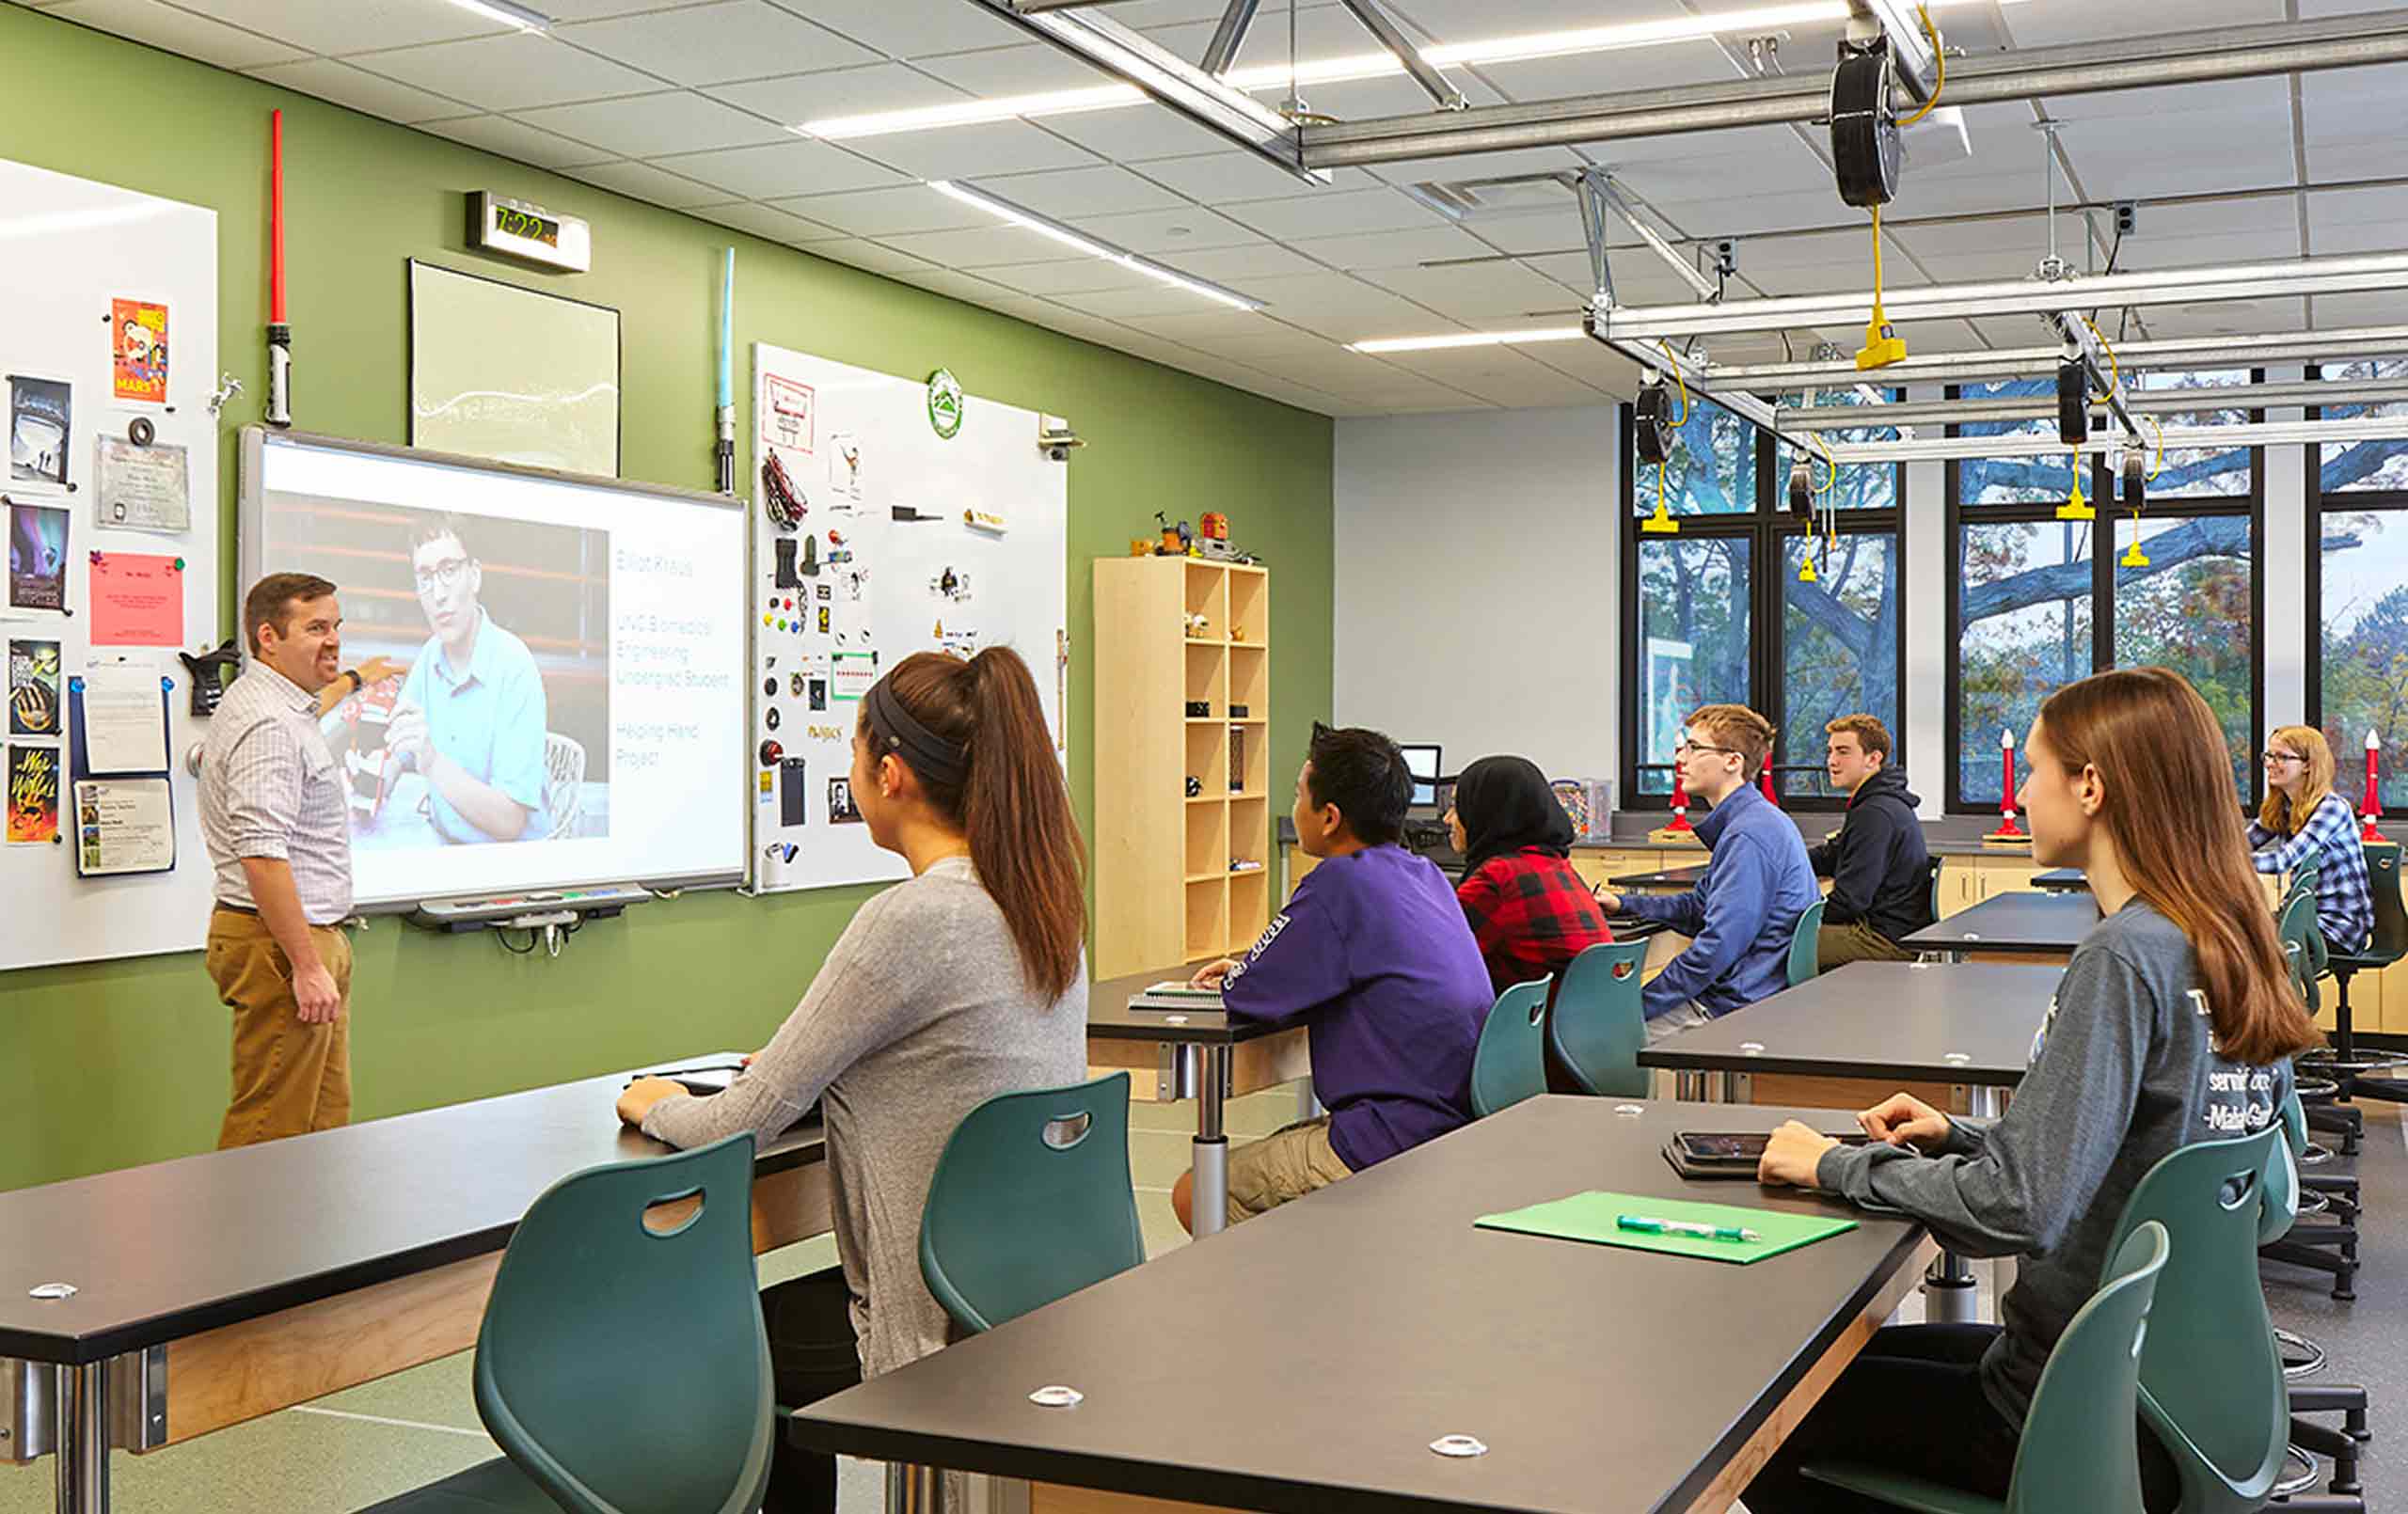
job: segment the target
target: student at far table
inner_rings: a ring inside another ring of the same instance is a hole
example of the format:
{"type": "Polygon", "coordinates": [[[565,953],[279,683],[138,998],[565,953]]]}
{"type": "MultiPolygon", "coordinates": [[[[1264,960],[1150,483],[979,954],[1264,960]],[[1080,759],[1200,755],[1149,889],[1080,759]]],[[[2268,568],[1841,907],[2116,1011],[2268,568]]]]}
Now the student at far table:
{"type": "MultiPolygon", "coordinates": [[[[1858,1117],[1875,1143],[1849,1148],[1794,1120],[1773,1133],[1759,1168],[1762,1181],[1817,1189],[1927,1223],[1966,1254],[2020,1257],[2016,1282],[1999,1304],[2000,1323],[1904,1326],[1880,1329],[1744,1491],[1751,1514],[1814,1514],[1861,1508],[1861,1498],[1804,1475],[1816,1461],[1850,1461],[1917,1475],[1992,1500],[2006,1495],[2022,1428],[2046,1362],[2071,1318],[2097,1288],[2128,1197],[2156,1162],[2185,1144],[2257,1133],[2274,1120],[2290,1086],[2289,1057],[2318,1043],[2242,846],[2226,747],[2210,708],[2178,673],[2145,667],[2102,673],[2062,687],[2044,703],[2023,747],[2029,774],[2018,796],[2039,864],[2083,868],[2103,917],[2069,960],[2012,1104],[1997,1122],[1959,1121],[1901,1093],[1858,1117]]],[[[2138,1437],[2144,1503],[2150,1514],[2167,1514],[2181,1499],[2173,1460],[2146,1425],[2138,1437]]],[[[2153,1329],[2213,1329],[2217,1323],[2161,1316],[2153,1329]]]]}
{"type": "Polygon", "coordinates": [[[1914,954],[1897,943],[1933,922],[1928,875],[1929,856],[1916,811],[1920,798],[1909,789],[1905,772],[1891,765],[1892,743],[1889,732],[1877,718],[1862,714],[1843,716],[1827,724],[1827,773],[1832,785],[1850,796],[1839,834],[1808,852],[1815,875],[1833,879],[1817,941],[1818,966],[1823,972],[1857,960],[1909,961],[1914,954]]]}
{"type": "MultiPolygon", "coordinates": [[[[1301,849],[1320,860],[1242,962],[1226,959],[1206,966],[1193,980],[1197,987],[1218,988],[1230,1017],[1257,1021],[1302,1018],[1308,1026],[1314,1091],[1329,1114],[1296,1124],[1229,1153],[1228,1222],[1236,1222],[1303,1196],[1469,1122],[1472,1056],[1493,1000],[1487,969],[1453,892],[1435,865],[1400,846],[1412,780],[1397,744],[1378,732],[1315,725],[1308,755],[1296,782],[1293,818],[1301,849]]],[[[1180,1176],[1172,1199],[1180,1220],[1193,1232],[1192,1175],[1180,1176]]]]}
{"type": "Polygon", "coordinates": [[[1591,946],[1613,939],[1602,908],[1567,860],[1575,828],[1538,767],[1525,757],[1494,755],[1473,763],[1460,774],[1447,818],[1455,850],[1465,859],[1456,895],[1487,965],[1492,989],[1498,995],[1518,984],[1561,974],[1572,960],[1591,946]]]}
{"type": "Polygon", "coordinates": [[[1773,729],[1758,713],[1738,704],[1711,704],[1693,713],[1674,755],[1681,781],[1691,797],[1710,805],[1712,812],[1694,830],[1712,855],[1704,875],[1693,891],[1673,897],[1597,894],[1605,908],[1666,923],[1693,941],[1641,991],[1650,1045],[1775,994],[1786,986],[1787,957],[1797,923],[1820,895],[1800,834],[1790,819],[1758,794],[1751,781],[1770,749],[1773,729]]]}
{"type": "Polygon", "coordinates": [[[2351,803],[2333,790],[2336,760],[2321,732],[2307,726],[2284,726],[2270,733],[2262,757],[2267,794],[2258,818],[2246,828],[2255,869],[2261,874],[2280,874],[2309,864],[2317,866],[2317,923],[2332,952],[2347,954],[2363,951],[2370,938],[2374,921],[2372,895],[2356,813],[2351,803]]]}

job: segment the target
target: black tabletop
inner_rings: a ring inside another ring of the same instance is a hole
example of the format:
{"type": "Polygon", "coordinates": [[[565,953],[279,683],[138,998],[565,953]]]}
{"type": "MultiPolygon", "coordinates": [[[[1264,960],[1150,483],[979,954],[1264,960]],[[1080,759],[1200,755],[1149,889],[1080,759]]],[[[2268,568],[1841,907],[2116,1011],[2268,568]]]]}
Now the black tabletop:
{"type": "Polygon", "coordinates": [[[1910,951],[2013,952],[2067,954],[2099,923],[2100,916],[2095,898],[2086,891],[2079,892],[2014,892],[1988,899],[1903,938],[1899,944],[1910,951]]]}
{"type": "Polygon", "coordinates": [[[1089,989],[1087,1034],[1092,1038],[1204,1044],[1234,1044],[1268,1035],[1291,1027],[1235,1019],[1217,1008],[1165,1011],[1131,1008],[1130,999],[1160,983],[1186,983],[1198,964],[1180,964],[1094,984],[1089,989]]]}
{"type": "Polygon", "coordinates": [[[1702,881],[1707,870],[1705,864],[1619,875],[1608,879],[1608,886],[1617,889],[1662,888],[1692,888],[1702,881]]]}
{"type": "Polygon", "coordinates": [[[1678,1070],[1777,1073],[2014,1085],[2027,1069],[2031,1048],[2063,972],[2057,965],[1858,963],[1849,964],[1639,1052],[1640,1065],[1678,1070]]]}
{"type": "Polygon", "coordinates": [[[2053,891],[2086,891],[2089,886],[2084,872],[2075,868],[2059,868],[2044,871],[2034,875],[2030,881],[2033,888],[2053,891]]]}
{"type": "MultiPolygon", "coordinates": [[[[598,1163],[664,1154],[664,1145],[619,1125],[613,1106],[629,1075],[623,1073],[0,1194],[0,1356],[85,1364],[501,1249],[534,1198],[558,1178],[598,1163]],[[50,1282],[72,1283],[79,1292],[63,1301],[33,1301],[27,1290],[50,1282]]],[[[764,1146],[755,1171],[772,1173],[822,1158],[822,1132],[807,1125],[764,1146]]],[[[662,1066],[734,1059],[708,1055],[662,1066]]]]}
{"type": "Polygon", "coordinates": [[[1829,1120],[1823,1112],[1541,1096],[803,1411],[798,1438],[823,1450],[1282,1514],[1491,1509],[1556,1514],[1687,1509],[1837,1337],[1911,1257],[1924,1233],[1912,1222],[1863,1215],[1857,1229],[1749,1267],[1474,1228],[1474,1218],[1595,1189],[1811,1212],[1846,1212],[1834,1202],[1741,1183],[1686,1183],[1659,1153],[1679,1129],[1768,1129],[1789,1116],[1829,1120]],[[1471,1459],[1434,1455],[1429,1443],[1453,1434],[1476,1436],[1491,1449],[1471,1459]],[[1085,1394],[1075,1409],[1038,1408],[1028,1395],[1056,1383],[1085,1394]]]}

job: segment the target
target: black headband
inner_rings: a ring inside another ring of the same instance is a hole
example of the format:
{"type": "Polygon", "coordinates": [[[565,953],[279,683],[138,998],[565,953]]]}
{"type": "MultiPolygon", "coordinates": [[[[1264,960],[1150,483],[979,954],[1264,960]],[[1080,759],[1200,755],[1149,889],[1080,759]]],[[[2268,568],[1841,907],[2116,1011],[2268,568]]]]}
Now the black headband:
{"type": "Polygon", "coordinates": [[[889,679],[881,679],[873,686],[863,702],[867,722],[879,755],[893,753],[902,757],[924,780],[957,789],[967,780],[970,756],[966,747],[943,738],[919,723],[892,690],[889,679]]]}

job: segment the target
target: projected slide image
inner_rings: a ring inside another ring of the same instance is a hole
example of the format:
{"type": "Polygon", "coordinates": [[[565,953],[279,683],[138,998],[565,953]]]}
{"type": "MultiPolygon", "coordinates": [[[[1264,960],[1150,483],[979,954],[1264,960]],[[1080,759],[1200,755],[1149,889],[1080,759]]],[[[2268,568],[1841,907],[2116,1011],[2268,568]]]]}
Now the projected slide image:
{"type": "Polygon", "coordinates": [[[338,581],[347,662],[381,654],[407,669],[348,702],[327,719],[329,739],[350,776],[354,845],[365,849],[401,849],[607,837],[610,832],[610,543],[607,531],[362,502],[281,497],[292,560],[338,581]]]}

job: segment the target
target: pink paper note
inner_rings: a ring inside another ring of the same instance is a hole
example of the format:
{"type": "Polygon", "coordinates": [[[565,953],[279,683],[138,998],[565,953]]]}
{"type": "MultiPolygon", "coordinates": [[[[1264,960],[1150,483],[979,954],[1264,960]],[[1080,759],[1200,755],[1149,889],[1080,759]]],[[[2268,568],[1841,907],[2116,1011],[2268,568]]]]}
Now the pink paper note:
{"type": "Polygon", "coordinates": [[[98,552],[92,554],[89,583],[90,643],[95,646],[180,647],[182,642],[184,576],[180,558],[168,555],[98,552]]]}

